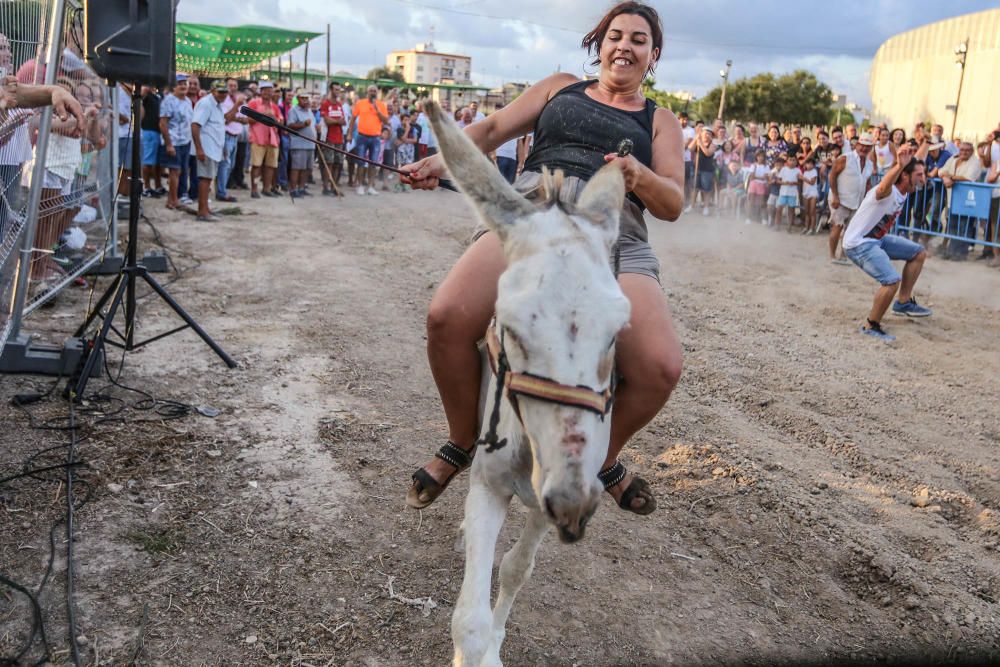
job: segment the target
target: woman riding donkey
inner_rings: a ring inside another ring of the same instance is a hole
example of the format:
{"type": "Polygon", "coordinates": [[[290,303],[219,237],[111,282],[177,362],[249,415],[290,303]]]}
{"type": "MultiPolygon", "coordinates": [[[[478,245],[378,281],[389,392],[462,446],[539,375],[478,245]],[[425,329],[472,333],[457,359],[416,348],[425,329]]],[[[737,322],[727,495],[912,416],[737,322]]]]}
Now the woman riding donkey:
{"type": "MultiPolygon", "coordinates": [[[[514,188],[530,200],[540,196],[542,169],[562,170],[566,176],[558,196],[561,202],[574,203],[588,181],[607,161],[620,165],[628,193],[621,216],[620,233],[614,257],[619,283],[631,306],[631,320],[617,339],[617,370],[622,379],[617,388],[608,456],[598,478],[622,509],[645,515],[657,507],[646,481],[627,472],[617,457],[627,441],[660,411],[680,378],[683,354],[659,280],[659,263],[649,244],[642,211],[664,220],[676,220],[683,208],[682,128],[672,112],[643,97],[640,84],[653,71],[662,51],[662,28],[656,9],[640,2],[622,2],[609,11],[581,42],[601,68],[598,81],[582,81],[567,73],[555,73],[532,86],[512,103],[463,131],[486,154],[509,140],[534,131],[534,145],[514,188]],[[625,138],[634,145],[631,154],[621,158],[616,152],[625,138]]],[[[432,299],[427,320],[429,361],[449,425],[449,440],[429,463],[415,473],[406,501],[416,509],[431,505],[456,474],[470,465],[477,439],[481,365],[477,342],[482,339],[493,314],[499,276],[506,269],[502,245],[494,233],[482,231],[451,270],[432,299]]],[[[414,188],[434,188],[447,169],[439,154],[404,167],[414,188]]]]}

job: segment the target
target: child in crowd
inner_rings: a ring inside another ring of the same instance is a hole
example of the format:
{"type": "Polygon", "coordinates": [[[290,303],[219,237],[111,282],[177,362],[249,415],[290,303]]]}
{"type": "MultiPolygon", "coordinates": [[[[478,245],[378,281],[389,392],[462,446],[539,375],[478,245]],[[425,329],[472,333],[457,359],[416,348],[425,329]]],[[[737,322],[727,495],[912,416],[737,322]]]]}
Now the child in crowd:
{"type": "Polygon", "coordinates": [[[787,210],[789,230],[794,226],[795,209],[798,205],[798,185],[801,178],[801,173],[798,169],[796,155],[790,155],[778,173],[778,180],[780,185],[776,216],[776,226],[780,226],[782,213],[787,210]]]}
{"type": "MultiPolygon", "coordinates": [[[[380,140],[377,159],[379,163],[390,167],[395,166],[395,150],[394,141],[391,135],[391,128],[387,125],[383,125],[380,136],[380,140]]],[[[389,190],[389,183],[392,179],[392,172],[388,172],[383,169],[379,170],[378,178],[381,182],[381,189],[385,191],[389,190]]]]}
{"type": "Polygon", "coordinates": [[[766,155],[763,150],[756,150],[755,155],[755,161],[748,169],[748,190],[750,206],[750,217],[746,219],[746,224],[756,221],[765,225],[765,203],[768,193],[768,177],[769,171],[765,162],[766,155]]]}
{"type": "Polygon", "coordinates": [[[738,154],[734,153],[734,157],[726,165],[722,175],[723,190],[722,191],[722,201],[724,206],[728,209],[738,213],[740,203],[746,198],[745,181],[745,177],[738,154]]]}
{"type": "Polygon", "coordinates": [[[804,205],[804,225],[803,234],[818,234],[817,209],[818,189],[817,185],[818,177],[818,173],[815,167],[815,162],[813,158],[807,158],[804,163],[804,168],[801,175],[802,185],[802,194],[804,205]]]}
{"type": "Polygon", "coordinates": [[[769,191],[767,202],[767,212],[768,226],[774,226],[779,222],[777,218],[777,209],[781,186],[780,175],[780,170],[784,168],[785,164],[785,158],[784,154],[780,154],[774,158],[773,166],[768,175],[769,191]]]}

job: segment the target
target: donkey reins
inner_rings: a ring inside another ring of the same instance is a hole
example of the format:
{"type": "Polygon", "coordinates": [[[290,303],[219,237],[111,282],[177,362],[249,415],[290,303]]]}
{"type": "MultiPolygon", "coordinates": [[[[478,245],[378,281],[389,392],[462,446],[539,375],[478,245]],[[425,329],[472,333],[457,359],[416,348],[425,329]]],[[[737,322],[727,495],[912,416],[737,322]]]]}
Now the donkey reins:
{"type": "Polygon", "coordinates": [[[503,345],[503,332],[497,335],[495,319],[486,331],[486,345],[491,369],[497,380],[497,390],[487,432],[480,443],[486,444],[488,453],[506,445],[506,440],[499,440],[496,431],[499,421],[500,401],[505,391],[517,418],[523,422],[516,397],[523,396],[563,406],[577,408],[596,413],[603,419],[610,411],[614,400],[615,374],[612,370],[609,386],[600,391],[586,386],[565,384],[549,378],[526,372],[516,372],[511,369],[503,345]]]}

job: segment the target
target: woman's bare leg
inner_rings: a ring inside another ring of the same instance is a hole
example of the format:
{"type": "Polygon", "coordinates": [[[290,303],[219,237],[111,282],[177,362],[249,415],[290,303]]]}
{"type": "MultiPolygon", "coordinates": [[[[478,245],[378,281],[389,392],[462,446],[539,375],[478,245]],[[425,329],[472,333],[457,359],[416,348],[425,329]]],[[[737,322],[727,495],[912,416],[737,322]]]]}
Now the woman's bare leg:
{"type": "MultiPolygon", "coordinates": [[[[682,348],[673,327],[670,311],[660,284],[653,277],[637,274],[621,274],[618,280],[632,307],[630,325],[619,334],[617,346],[617,365],[623,381],[618,385],[612,417],[610,446],[603,470],[613,464],[629,439],[654,418],[665,404],[680,378],[682,367],[682,348]]],[[[632,481],[632,475],[628,474],[617,486],[607,489],[617,502],[632,481]]],[[[647,501],[637,497],[632,502],[634,509],[640,509],[647,501]]]]}
{"type": "MultiPolygon", "coordinates": [[[[476,441],[481,373],[480,357],[476,344],[484,335],[494,311],[499,277],[507,266],[500,241],[494,233],[487,233],[469,247],[451,270],[432,299],[427,317],[428,357],[449,426],[449,439],[462,449],[469,450],[476,441]]],[[[435,457],[425,466],[425,470],[440,484],[454,471],[453,467],[435,457]]]]}

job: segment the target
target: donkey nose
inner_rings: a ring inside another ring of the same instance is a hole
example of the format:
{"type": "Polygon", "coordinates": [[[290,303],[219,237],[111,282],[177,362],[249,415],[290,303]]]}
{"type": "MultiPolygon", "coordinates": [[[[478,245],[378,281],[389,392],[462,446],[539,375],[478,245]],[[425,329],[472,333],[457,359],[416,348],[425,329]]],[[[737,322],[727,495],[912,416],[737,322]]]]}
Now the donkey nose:
{"type": "Polygon", "coordinates": [[[544,505],[546,513],[557,528],[560,540],[565,543],[572,543],[578,541],[584,536],[586,525],[595,512],[598,502],[598,498],[592,494],[586,494],[574,496],[561,492],[551,492],[544,497],[544,505]]]}

